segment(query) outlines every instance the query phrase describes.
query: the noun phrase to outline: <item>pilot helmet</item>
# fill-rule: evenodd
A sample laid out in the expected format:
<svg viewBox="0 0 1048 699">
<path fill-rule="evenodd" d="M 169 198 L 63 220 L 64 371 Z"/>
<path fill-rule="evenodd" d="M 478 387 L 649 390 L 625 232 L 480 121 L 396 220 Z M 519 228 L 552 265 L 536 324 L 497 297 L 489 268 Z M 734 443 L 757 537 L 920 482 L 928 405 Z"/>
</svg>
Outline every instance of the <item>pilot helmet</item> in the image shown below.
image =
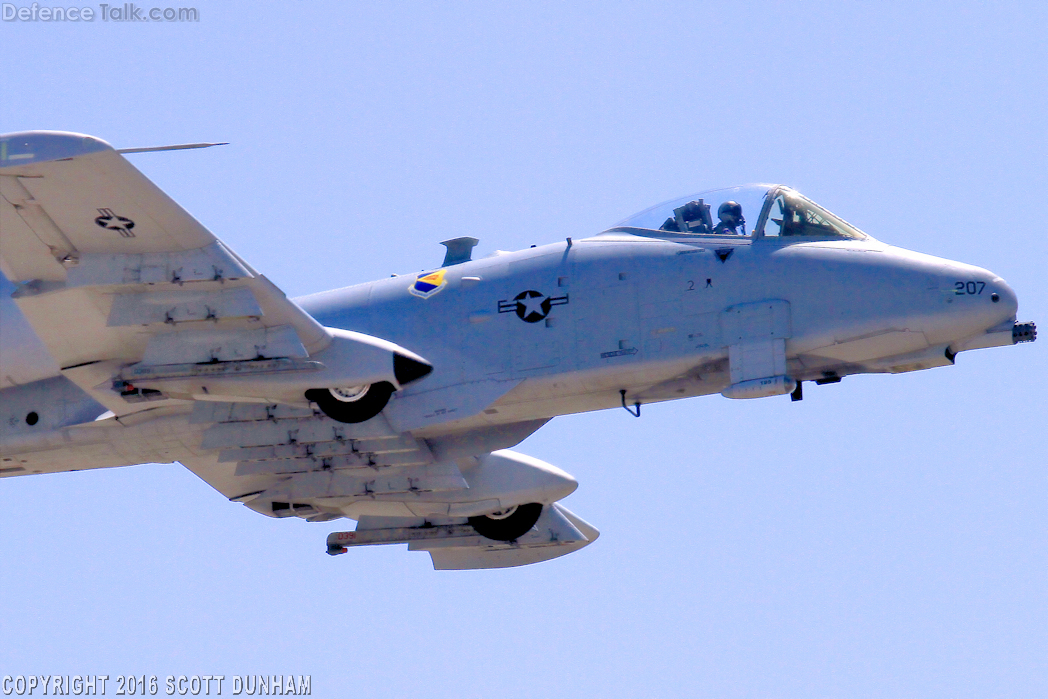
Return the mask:
<svg viewBox="0 0 1048 699">
<path fill-rule="evenodd" d="M 737 225 L 742 219 L 742 209 L 741 205 L 734 201 L 730 200 L 721 204 L 718 210 L 718 218 L 729 225 Z"/>
</svg>

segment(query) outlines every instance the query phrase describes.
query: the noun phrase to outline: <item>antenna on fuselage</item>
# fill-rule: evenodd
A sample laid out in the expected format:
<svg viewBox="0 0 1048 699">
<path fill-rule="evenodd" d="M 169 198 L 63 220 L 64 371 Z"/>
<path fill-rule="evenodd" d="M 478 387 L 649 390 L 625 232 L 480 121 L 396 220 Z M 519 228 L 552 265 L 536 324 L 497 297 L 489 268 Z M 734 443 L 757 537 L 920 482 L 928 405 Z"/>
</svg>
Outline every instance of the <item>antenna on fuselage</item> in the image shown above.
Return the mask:
<svg viewBox="0 0 1048 699">
<path fill-rule="evenodd" d="M 471 261 L 472 249 L 479 243 L 478 239 L 471 237 L 460 237 L 440 242 L 446 247 L 446 252 L 444 260 L 441 266 L 446 267 Z"/>
<path fill-rule="evenodd" d="M 195 143 L 150 147 L 116 149 L 118 153 L 124 154 L 150 152 L 196 149 L 224 145 L 228 145 L 230 142 L 216 142 L 214 143 Z"/>
<path fill-rule="evenodd" d="M 622 407 L 633 416 L 639 418 L 641 409 L 641 401 L 635 401 L 633 410 L 629 408 L 626 403 L 626 397 L 627 391 L 621 388 L 619 392 L 621 397 Z"/>
</svg>

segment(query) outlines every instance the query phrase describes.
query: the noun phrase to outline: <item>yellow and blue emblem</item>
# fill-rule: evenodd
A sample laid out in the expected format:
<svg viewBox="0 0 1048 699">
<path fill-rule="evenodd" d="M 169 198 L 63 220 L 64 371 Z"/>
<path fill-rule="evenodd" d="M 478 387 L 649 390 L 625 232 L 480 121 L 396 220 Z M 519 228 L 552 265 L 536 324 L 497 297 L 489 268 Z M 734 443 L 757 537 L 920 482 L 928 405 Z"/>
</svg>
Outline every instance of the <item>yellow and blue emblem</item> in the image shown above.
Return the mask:
<svg viewBox="0 0 1048 699">
<path fill-rule="evenodd" d="M 420 274 L 409 288 L 411 294 L 421 298 L 428 298 L 436 294 L 446 287 L 447 283 L 445 280 L 445 270 L 442 269 L 434 272 Z"/>
</svg>

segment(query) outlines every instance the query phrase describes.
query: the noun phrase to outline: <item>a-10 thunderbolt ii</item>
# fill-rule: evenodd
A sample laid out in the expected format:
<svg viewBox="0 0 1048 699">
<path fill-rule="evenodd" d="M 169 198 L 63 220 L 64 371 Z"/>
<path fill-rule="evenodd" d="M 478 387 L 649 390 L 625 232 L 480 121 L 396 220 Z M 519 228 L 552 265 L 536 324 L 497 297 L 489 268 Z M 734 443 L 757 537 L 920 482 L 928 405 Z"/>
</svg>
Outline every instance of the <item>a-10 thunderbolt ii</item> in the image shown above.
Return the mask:
<svg viewBox="0 0 1048 699">
<path fill-rule="evenodd" d="M 596 538 L 597 530 L 559 504 L 578 484 L 561 469 L 510 449 L 556 415 L 619 407 L 638 413 L 643 404 L 709 394 L 748 398 L 801 393 L 802 382 L 829 383 L 857 373 L 897 373 L 950 365 L 959 352 L 1034 340 L 1035 326 L 1016 322 L 1017 296 L 1002 278 L 984 269 L 881 244 L 787 186 L 756 185 L 711 191 L 654 207 L 602 232 L 473 260 L 473 237 L 445 241 L 446 255 L 440 267 L 291 300 L 168 197 L 107 143 L 89 136 L 58 132 L 29 132 L 0 136 L 0 258 L 3 274 L 0 362 L 0 476 L 14 476 L 177 460 L 226 496 L 264 515 L 322 522 L 344 517 L 357 520 L 356 531 L 331 533 L 326 542 L 332 555 L 362 544 L 401 543 L 430 552 L 435 568 L 507 567 L 545 560 L 579 549 Z"/>
</svg>

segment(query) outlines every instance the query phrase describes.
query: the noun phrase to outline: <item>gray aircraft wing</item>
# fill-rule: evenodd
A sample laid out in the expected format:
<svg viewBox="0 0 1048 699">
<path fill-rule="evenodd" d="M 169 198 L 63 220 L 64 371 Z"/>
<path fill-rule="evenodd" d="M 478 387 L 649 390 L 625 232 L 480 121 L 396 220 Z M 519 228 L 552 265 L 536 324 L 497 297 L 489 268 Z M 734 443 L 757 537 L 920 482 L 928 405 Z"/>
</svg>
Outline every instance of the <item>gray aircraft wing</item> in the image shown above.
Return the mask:
<svg viewBox="0 0 1048 699">
<path fill-rule="evenodd" d="M 308 390 L 371 385 L 384 380 L 396 389 L 429 371 L 423 359 L 394 343 L 359 333 L 324 327 L 153 184 L 111 146 L 93 137 L 60 132 L 33 132 L 0 136 L 0 269 L 16 287 L 12 297 L 62 373 L 30 387 L 7 387 L 7 401 L 54 399 L 72 383 L 113 414 L 110 418 L 65 425 L 50 433 L 5 436 L 5 449 L 17 454 L 17 466 L 4 465 L 5 475 L 178 460 L 227 497 L 266 515 L 322 521 L 347 515 L 366 517 L 386 544 L 427 517 L 458 527 L 470 516 L 506 509 L 507 488 L 526 501 L 549 501 L 547 533 L 528 546 L 542 550 L 524 553 L 519 546 L 452 537 L 455 541 L 419 544 L 446 568 L 516 565 L 561 555 L 593 540 L 551 503 L 574 488 L 574 481 L 549 466 L 520 457 L 485 453 L 519 442 L 545 420 L 430 439 L 413 437 L 411 407 L 349 425 L 324 415 L 305 397 Z M 485 391 L 470 391 L 483 404 Z"/>
<path fill-rule="evenodd" d="M 18 287 L 13 295 L 20 309 L 66 377 L 119 417 L 143 410 L 146 403 L 167 400 L 216 400 L 307 404 L 305 390 L 386 381 L 399 388 L 396 359 L 412 363 L 425 361 L 390 342 L 357 333 L 325 328 L 179 206 L 106 143 L 88 136 L 53 131 L 6 135 L 0 143 L 0 268 Z"/>
<path fill-rule="evenodd" d="M 0 268 L 16 286 L 12 297 L 66 378 L 115 415 L 118 422 L 73 426 L 53 450 L 57 468 L 125 464 L 170 458 L 196 465 L 235 447 L 257 448 L 271 443 L 248 423 L 260 408 L 272 425 L 287 413 L 315 419 L 302 387 L 332 385 L 331 375 L 370 357 L 373 373 L 392 372 L 391 352 L 408 352 L 376 338 L 323 327 L 144 176 L 110 145 L 86 135 L 52 132 L 34 132 L 0 137 Z M 194 469 L 230 498 L 249 489 L 232 478 L 240 460 L 221 459 L 206 469 Z M 119 433 L 148 421 L 152 428 L 140 449 Z M 292 459 L 272 469 L 242 467 L 241 475 L 293 473 Z M 192 412 L 191 427 L 165 427 L 165 416 Z M 50 397 L 68 391 L 57 377 L 45 388 Z M 391 465 L 390 458 L 372 456 L 370 462 Z M 398 438 L 387 426 L 381 438 Z M 410 464 L 430 462 L 425 453 Z M 206 433 L 208 422 L 225 423 Z M 76 450 L 76 439 L 91 447 Z"/>
<path fill-rule="evenodd" d="M 0 153 L 0 269 L 19 286 L 15 294 L 20 309 L 67 377 L 119 416 L 143 409 L 143 400 L 131 400 L 112 390 L 114 367 L 146 363 L 150 365 L 188 364 L 209 359 L 307 358 L 330 345 L 331 335 L 262 275 L 245 262 L 106 143 L 91 137 L 60 133 L 36 132 L 4 139 Z"/>
</svg>

